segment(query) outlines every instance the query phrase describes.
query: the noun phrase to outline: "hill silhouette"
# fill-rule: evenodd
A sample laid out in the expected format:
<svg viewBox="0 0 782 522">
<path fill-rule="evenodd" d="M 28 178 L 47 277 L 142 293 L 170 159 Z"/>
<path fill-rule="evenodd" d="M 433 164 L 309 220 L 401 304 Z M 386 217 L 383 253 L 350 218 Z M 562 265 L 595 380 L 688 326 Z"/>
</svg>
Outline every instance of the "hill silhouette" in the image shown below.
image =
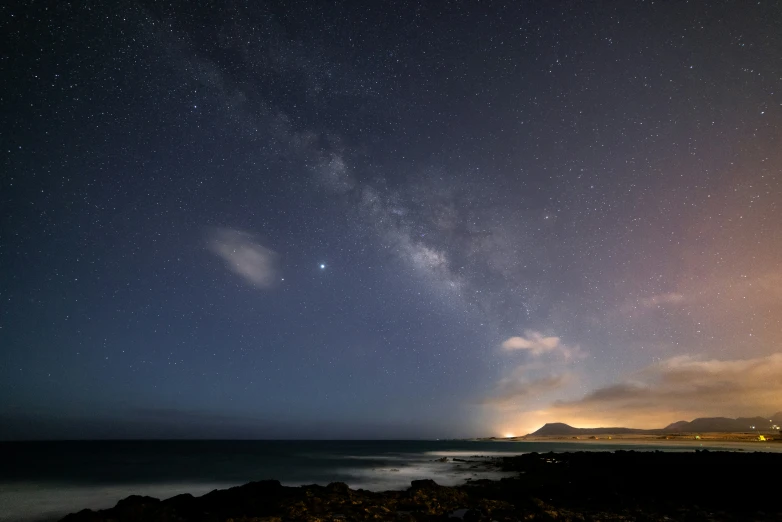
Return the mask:
<svg viewBox="0 0 782 522">
<path fill-rule="evenodd" d="M 778 412 L 768 417 L 742 417 L 738 418 L 714 417 L 697 418 L 691 421 L 678 421 L 660 429 L 640 429 L 621 427 L 578 428 L 561 422 L 549 423 L 529 435 L 536 436 L 566 436 L 624 434 L 654 434 L 700 432 L 765 432 L 779 430 L 773 426 L 782 426 L 782 412 Z"/>
<path fill-rule="evenodd" d="M 691 432 L 695 431 L 710 432 L 733 432 L 762 431 L 771 430 L 773 425 L 779 425 L 774 421 L 773 416 L 769 418 L 762 417 L 740 418 L 735 419 L 722 417 L 704 418 L 697 418 L 690 422 L 682 421 L 672 424 L 663 429 L 663 431 L 670 432 Z"/>
<path fill-rule="evenodd" d="M 617 427 L 581 428 L 574 427 L 564 423 L 548 423 L 530 435 L 537 435 L 535 436 L 568 435 L 594 435 L 617 434 L 650 434 L 661 433 L 662 430 L 635 429 L 631 428 Z"/>
</svg>

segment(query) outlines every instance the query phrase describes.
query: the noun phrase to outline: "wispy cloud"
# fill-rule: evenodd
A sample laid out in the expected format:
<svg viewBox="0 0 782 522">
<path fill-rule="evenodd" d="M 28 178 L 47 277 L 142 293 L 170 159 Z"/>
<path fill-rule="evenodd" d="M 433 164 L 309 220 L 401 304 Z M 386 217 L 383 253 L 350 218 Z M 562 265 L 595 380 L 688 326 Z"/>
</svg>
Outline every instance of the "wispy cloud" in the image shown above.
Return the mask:
<svg viewBox="0 0 782 522">
<path fill-rule="evenodd" d="M 483 404 L 502 408 L 522 406 L 525 401 L 531 399 L 537 399 L 546 394 L 563 388 L 572 381 L 572 374 L 564 373 L 545 377 L 529 381 L 524 375 L 525 371 L 517 371 L 511 376 L 505 378 L 500 381 L 494 393 L 483 401 Z"/>
<path fill-rule="evenodd" d="M 265 288 L 271 286 L 276 281 L 275 252 L 257 243 L 255 236 L 246 232 L 227 228 L 215 228 L 209 230 L 207 236 L 207 242 L 209 249 L 223 260 L 230 271 L 240 276 L 248 283 L 259 288 Z"/>
<path fill-rule="evenodd" d="M 506 352 L 514 352 L 519 351 L 528 353 L 533 356 L 537 357 L 547 354 L 556 354 L 561 356 L 566 360 L 581 358 L 584 354 L 579 345 L 571 346 L 563 344 L 560 338 L 552 335 L 548 336 L 538 331 L 532 330 L 525 330 L 524 336 L 518 336 L 510 337 L 501 344 L 501 348 Z"/>
<path fill-rule="evenodd" d="M 508 339 L 501 344 L 502 348 L 506 351 L 515 351 L 519 350 L 526 351 L 534 355 L 539 355 L 553 351 L 560 347 L 561 341 L 559 337 L 551 336 L 545 336 L 539 332 L 531 330 L 525 330 L 525 336 L 515 336 Z"/>
<path fill-rule="evenodd" d="M 574 375 L 566 366 L 584 354 L 578 346 L 571 347 L 564 344 L 558 336 L 544 334 L 534 330 L 526 330 L 523 336 L 511 337 L 502 343 L 501 347 L 506 353 L 521 352 L 530 354 L 533 358 L 528 358 L 526 363 L 515 367 L 512 371 L 498 381 L 491 396 L 481 401 L 484 405 L 502 408 L 523 408 L 527 402 L 539 399 L 549 393 L 564 388 L 574 380 Z"/>
</svg>

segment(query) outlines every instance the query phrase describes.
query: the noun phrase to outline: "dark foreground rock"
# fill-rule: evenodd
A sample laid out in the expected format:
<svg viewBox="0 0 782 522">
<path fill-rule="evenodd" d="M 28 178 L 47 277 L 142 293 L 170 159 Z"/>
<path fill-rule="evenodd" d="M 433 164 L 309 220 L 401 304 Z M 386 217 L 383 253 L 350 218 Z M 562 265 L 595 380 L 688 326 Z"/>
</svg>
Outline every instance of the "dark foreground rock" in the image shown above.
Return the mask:
<svg viewBox="0 0 782 522">
<path fill-rule="evenodd" d="M 518 476 L 497 481 L 479 480 L 457 487 L 441 487 L 431 480 L 413 481 L 407 491 L 372 492 L 352 489 L 341 483 L 319 486 L 285 487 L 276 481 L 255 482 L 226 490 L 216 490 L 203 496 L 180 495 L 163 501 L 150 497 L 132 496 L 120 501 L 114 508 L 97 512 L 86 510 L 66 516 L 62 522 L 163 522 L 186 521 L 220 522 L 389 520 L 398 521 L 442 521 L 461 518 L 466 521 L 556 520 L 560 521 L 765 520 L 782 520 L 782 489 L 778 478 L 782 467 L 782 454 L 766 453 L 694 452 L 678 453 L 617 451 L 612 453 L 594 452 L 530 454 L 493 460 L 502 470 L 518 472 Z"/>
</svg>

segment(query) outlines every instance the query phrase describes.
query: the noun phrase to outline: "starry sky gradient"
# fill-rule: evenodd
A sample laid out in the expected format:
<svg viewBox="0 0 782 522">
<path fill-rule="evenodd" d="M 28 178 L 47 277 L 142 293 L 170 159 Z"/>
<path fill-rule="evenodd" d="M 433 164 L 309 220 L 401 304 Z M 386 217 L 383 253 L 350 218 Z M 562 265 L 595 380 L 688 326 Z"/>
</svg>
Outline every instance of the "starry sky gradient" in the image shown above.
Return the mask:
<svg viewBox="0 0 782 522">
<path fill-rule="evenodd" d="M 777 2 L 509 2 L 356 3 L 234 1 L 204 2 L 19 3 L 2 6 L 0 238 L 0 438 L 178 437 L 255 438 L 364 438 L 447 437 L 525 433 L 551 420 L 586 426 L 613 424 L 654 427 L 699 415 L 766 415 L 782 409 L 782 151 L 782 7 Z"/>
</svg>

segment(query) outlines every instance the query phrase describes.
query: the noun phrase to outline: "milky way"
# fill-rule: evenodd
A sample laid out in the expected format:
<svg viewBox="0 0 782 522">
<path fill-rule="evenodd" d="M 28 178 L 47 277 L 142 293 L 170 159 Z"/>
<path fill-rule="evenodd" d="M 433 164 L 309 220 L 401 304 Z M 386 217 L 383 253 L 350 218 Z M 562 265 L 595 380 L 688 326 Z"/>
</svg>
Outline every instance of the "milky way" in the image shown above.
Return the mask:
<svg viewBox="0 0 782 522">
<path fill-rule="evenodd" d="M 450 437 L 524 432 L 549 421 L 653 427 L 694 416 L 766 415 L 782 409 L 782 82 L 782 12 L 774 5 L 725 2 L 717 6 L 623 2 L 588 5 L 463 3 L 380 6 L 236 2 L 197 9 L 186 3 L 129 3 L 122 6 L 32 5 L 5 9 L 2 82 L 4 173 L 0 179 L 0 325 L 3 438 L 72 437 Z"/>
</svg>

